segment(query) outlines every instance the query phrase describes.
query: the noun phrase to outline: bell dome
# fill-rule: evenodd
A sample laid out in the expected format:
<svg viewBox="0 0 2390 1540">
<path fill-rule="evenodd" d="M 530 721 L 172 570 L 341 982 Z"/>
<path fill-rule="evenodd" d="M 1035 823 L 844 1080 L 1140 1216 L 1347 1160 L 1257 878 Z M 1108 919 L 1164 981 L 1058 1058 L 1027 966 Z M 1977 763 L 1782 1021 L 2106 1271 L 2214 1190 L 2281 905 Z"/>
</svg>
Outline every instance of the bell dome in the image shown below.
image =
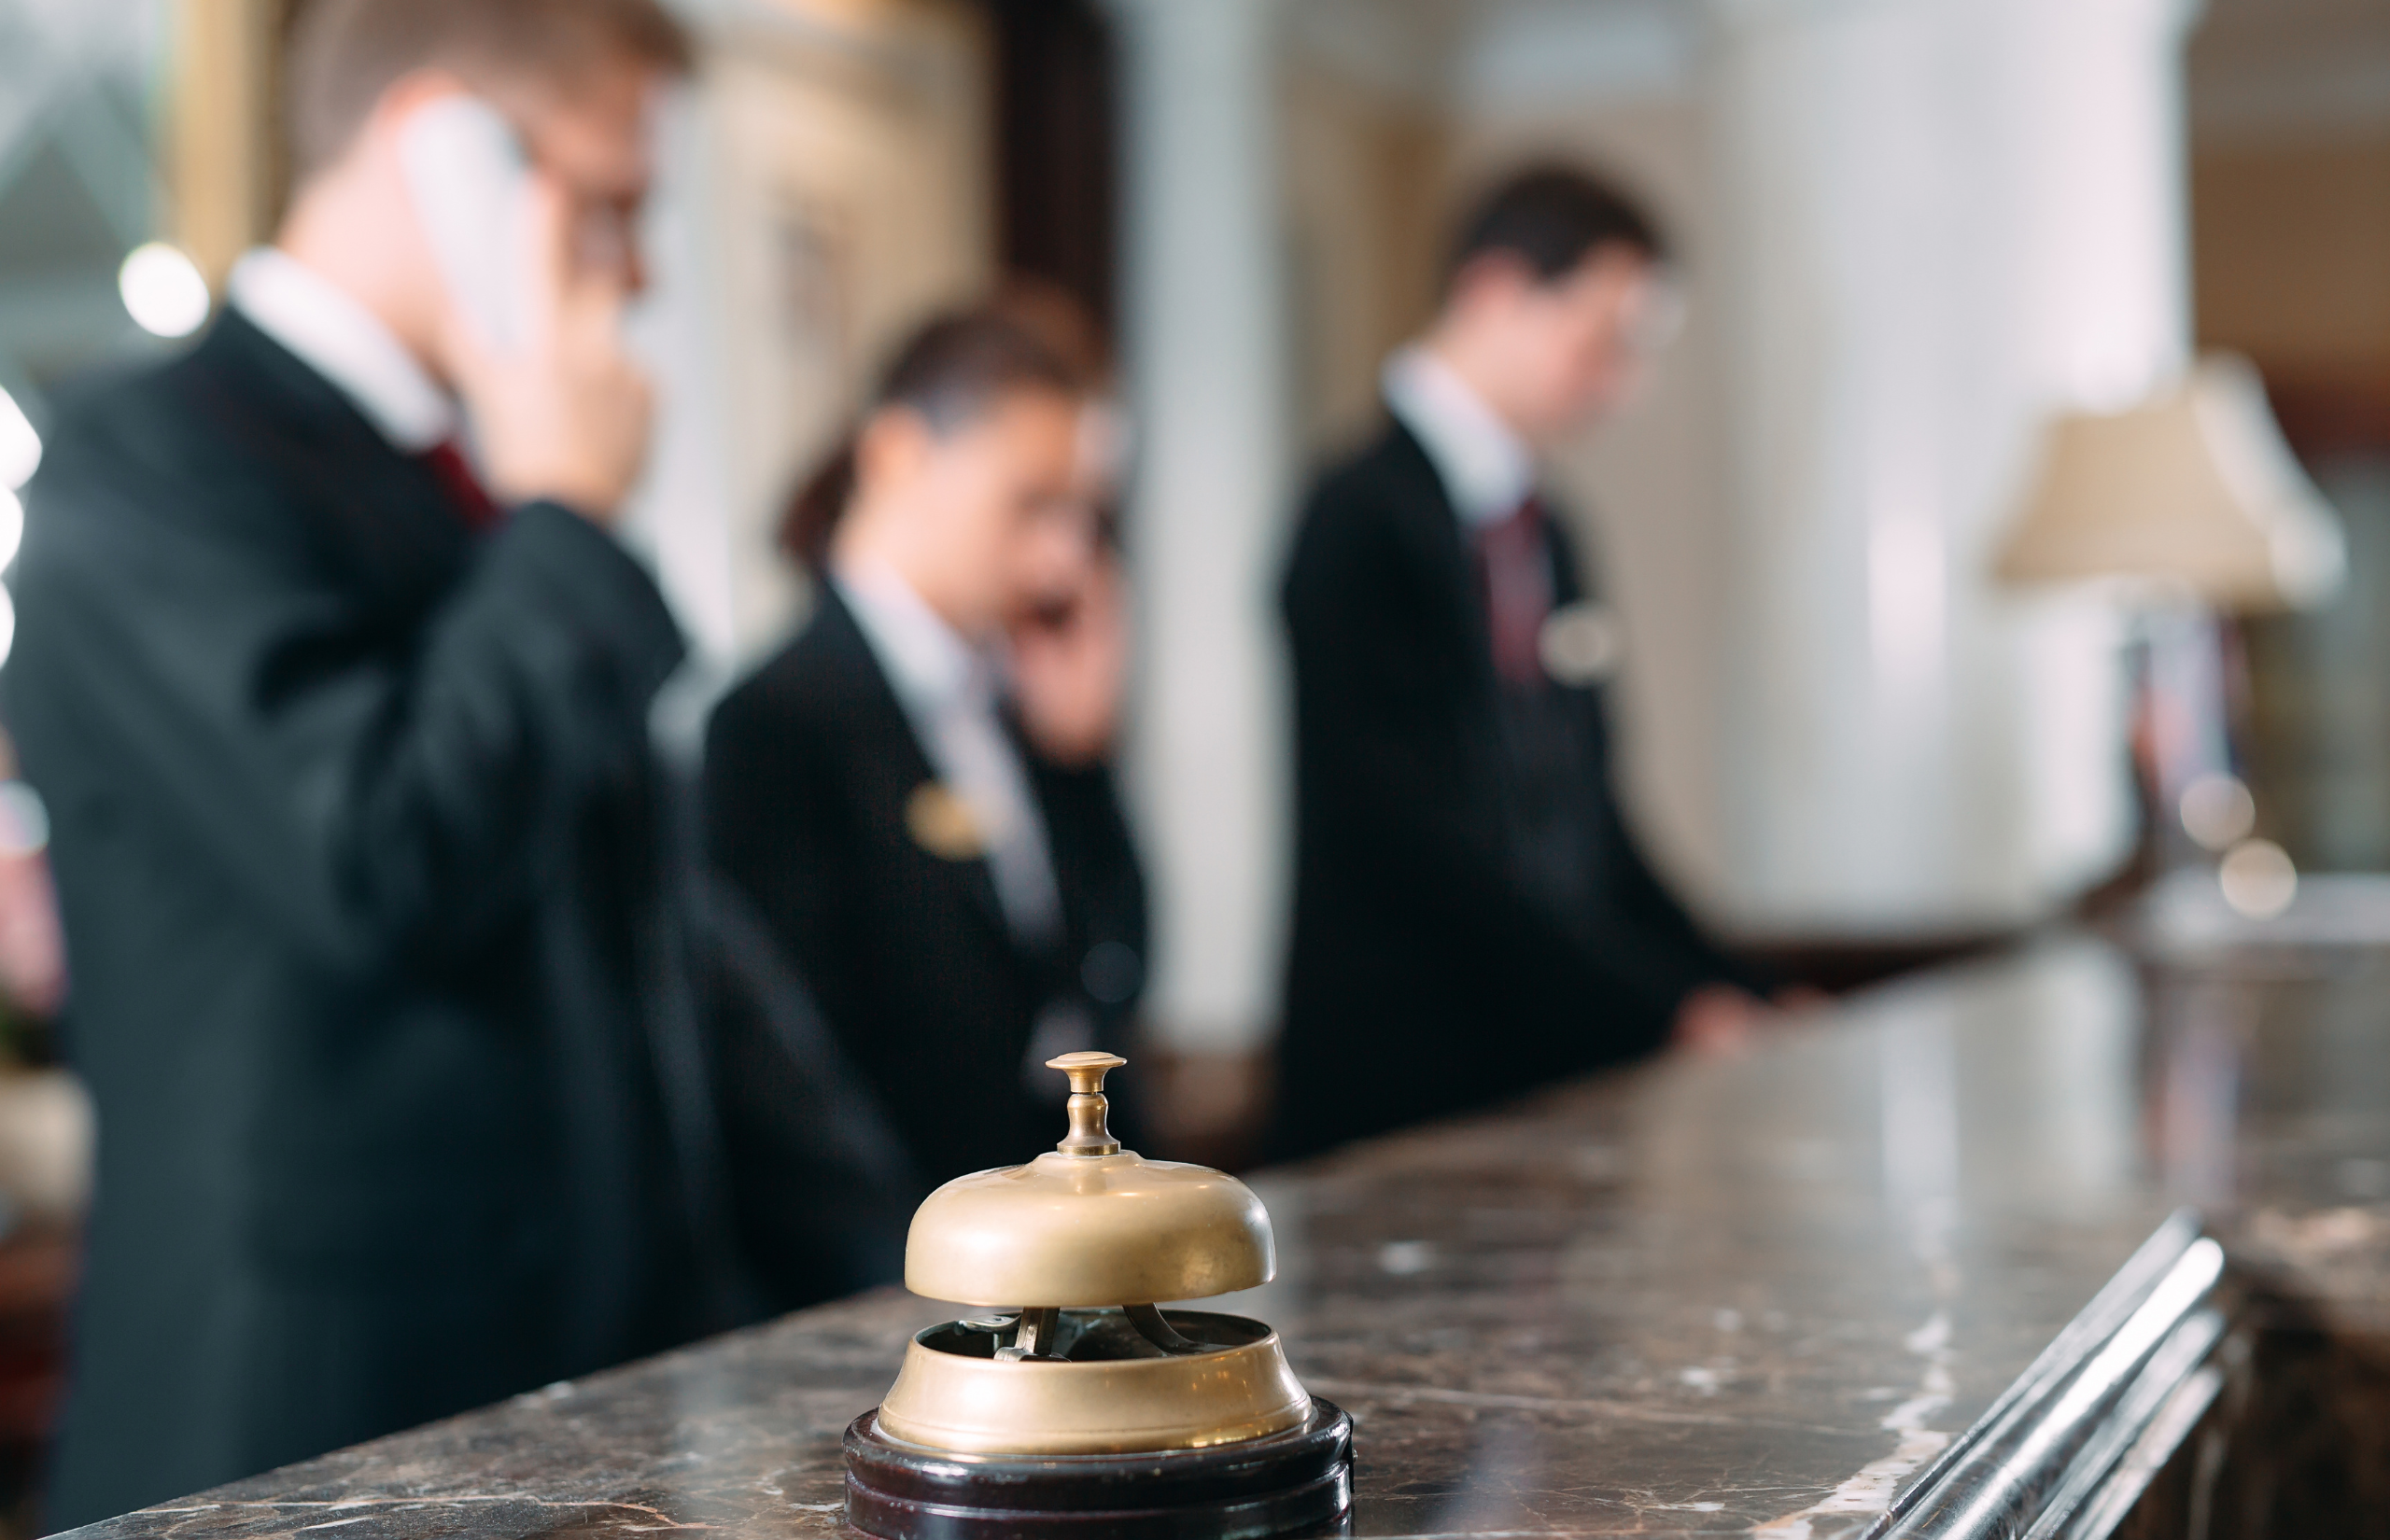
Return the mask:
<svg viewBox="0 0 2390 1540">
<path fill-rule="evenodd" d="M 1149 1160 L 1122 1149 L 1107 1129 L 1104 1073 L 1126 1061 L 1104 1053 L 1079 1053 L 1048 1061 L 1071 1078 L 1070 1133 L 1056 1149 L 1024 1165 L 967 1174 L 938 1188 L 918 1208 L 907 1237 L 905 1282 L 909 1291 L 927 1297 L 977 1307 L 1083 1309 L 1201 1298 L 1258 1286 L 1275 1274 L 1274 1244 L 1267 1211 L 1242 1182 L 1203 1166 Z"/>
</svg>

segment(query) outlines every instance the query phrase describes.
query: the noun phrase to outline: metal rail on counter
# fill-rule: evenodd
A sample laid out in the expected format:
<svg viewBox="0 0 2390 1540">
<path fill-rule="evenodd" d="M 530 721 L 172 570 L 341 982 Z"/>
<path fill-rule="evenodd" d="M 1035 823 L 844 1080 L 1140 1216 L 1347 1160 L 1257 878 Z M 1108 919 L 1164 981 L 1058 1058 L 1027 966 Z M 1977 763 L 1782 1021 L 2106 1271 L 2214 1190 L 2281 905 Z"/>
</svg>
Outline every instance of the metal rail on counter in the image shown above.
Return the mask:
<svg viewBox="0 0 2390 1540">
<path fill-rule="evenodd" d="M 2184 1209 L 2162 1225 L 2002 1396 L 1869 1531 L 1865 1540 L 2102 1540 L 2115 1530 L 2220 1393 L 2225 1374 L 2213 1360 L 2228 1323 L 2214 1299 L 2226 1261 L 2219 1242 L 2203 1235 L 2200 1214 Z"/>
</svg>

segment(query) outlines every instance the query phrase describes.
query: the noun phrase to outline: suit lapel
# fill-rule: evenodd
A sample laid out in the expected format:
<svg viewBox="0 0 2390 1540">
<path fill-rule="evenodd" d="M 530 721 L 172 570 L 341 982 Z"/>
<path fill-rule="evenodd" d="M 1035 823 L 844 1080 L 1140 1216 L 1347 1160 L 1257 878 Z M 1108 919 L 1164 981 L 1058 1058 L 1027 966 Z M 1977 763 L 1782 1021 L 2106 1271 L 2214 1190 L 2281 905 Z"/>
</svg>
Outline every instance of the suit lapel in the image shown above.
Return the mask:
<svg viewBox="0 0 2390 1540">
<path fill-rule="evenodd" d="M 822 582 L 817 587 L 825 636 L 840 666 L 859 684 L 857 751 L 868 762 L 887 767 L 888 792 L 895 799 L 898 824 L 932 859 L 932 865 L 966 896 L 967 905 L 993 928 L 1008 953 L 1019 957 L 1019 946 L 997 893 L 985 856 L 958 859 L 933 850 L 915 827 L 916 798 L 943 793 L 943 785 L 866 637 L 833 584 Z"/>
<path fill-rule="evenodd" d="M 1460 633 L 1473 666 L 1489 683 L 1495 677 L 1489 623 L 1477 580 L 1475 557 L 1459 515 L 1430 456 L 1409 428 L 1397 420 L 1393 425 L 1384 451 L 1413 495 L 1405 500 L 1397 533 L 1427 591 L 1442 596 L 1448 622 Z"/>
<path fill-rule="evenodd" d="M 336 387 L 234 310 L 225 312 L 193 360 L 198 410 L 224 431 L 276 466 L 311 518 L 311 533 L 338 571 L 378 607 L 411 612 L 436 601 L 468 566 L 475 542 L 427 465 L 398 452 Z"/>
</svg>

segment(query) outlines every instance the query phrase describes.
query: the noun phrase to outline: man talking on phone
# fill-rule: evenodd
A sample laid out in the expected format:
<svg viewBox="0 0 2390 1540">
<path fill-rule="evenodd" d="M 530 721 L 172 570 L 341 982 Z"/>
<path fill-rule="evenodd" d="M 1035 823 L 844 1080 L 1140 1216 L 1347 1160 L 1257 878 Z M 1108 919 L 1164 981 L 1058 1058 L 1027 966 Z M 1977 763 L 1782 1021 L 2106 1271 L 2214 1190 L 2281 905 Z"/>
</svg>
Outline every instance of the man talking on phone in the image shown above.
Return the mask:
<svg viewBox="0 0 2390 1540">
<path fill-rule="evenodd" d="M 597 1368 L 685 1336 L 694 1253 L 638 971 L 656 876 L 646 717 L 683 645 L 653 581 L 608 533 L 646 454 L 650 393 L 617 341 L 622 306 L 641 284 L 634 230 L 647 183 L 650 102 L 689 63 L 688 42 L 655 0 L 318 0 L 302 10 L 288 67 L 295 192 L 274 245 L 241 262 L 220 321 L 187 356 L 94 389 L 63 412 L 30 498 L 5 713 L 49 808 L 74 983 L 68 1044 L 99 1111 L 98 1184 L 49 1524 L 74 1526 Z"/>
</svg>

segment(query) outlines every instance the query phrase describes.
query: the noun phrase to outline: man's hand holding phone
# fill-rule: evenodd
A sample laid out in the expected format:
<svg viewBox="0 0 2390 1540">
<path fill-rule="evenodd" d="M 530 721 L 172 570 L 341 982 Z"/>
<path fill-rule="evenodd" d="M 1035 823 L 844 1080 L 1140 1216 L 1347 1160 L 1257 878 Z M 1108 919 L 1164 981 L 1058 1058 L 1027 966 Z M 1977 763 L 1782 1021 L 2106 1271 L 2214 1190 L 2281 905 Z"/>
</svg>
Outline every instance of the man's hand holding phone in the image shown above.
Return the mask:
<svg viewBox="0 0 2390 1540">
<path fill-rule="evenodd" d="M 493 341 L 458 307 L 451 306 L 445 324 L 445 350 L 473 425 L 489 489 L 504 504 L 551 499 L 610 525 L 642 469 L 650 437 L 653 400 L 648 381 L 622 345 L 621 322 L 627 298 L 621 272 L 576 261 L 570 196 L 555 179 L 535 170 L 527 179 L 523 203 L 524 314 L 519 336 L 505 345 Z"/>
</svg>

